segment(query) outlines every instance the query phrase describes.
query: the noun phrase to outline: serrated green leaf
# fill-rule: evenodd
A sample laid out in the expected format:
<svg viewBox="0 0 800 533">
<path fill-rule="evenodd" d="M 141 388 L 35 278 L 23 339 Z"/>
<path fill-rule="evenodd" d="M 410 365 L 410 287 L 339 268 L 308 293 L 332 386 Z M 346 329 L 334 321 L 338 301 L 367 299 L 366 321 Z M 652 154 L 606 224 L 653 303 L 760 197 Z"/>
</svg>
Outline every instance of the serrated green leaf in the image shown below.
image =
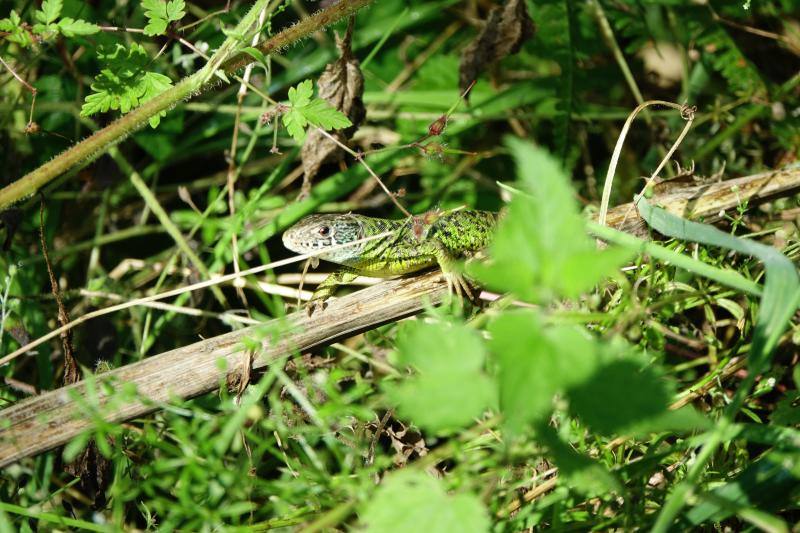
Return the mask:
<svg viewBox="0 0 800 533">
<path fill-rule="evenodd" d="M 309 104 L 313 95 L 313 88 L 311 80 L 306 79 L 295 87 L 291 87 L 288 91 L 288 98 L 292 107 L 298 108 L 303 107 Z"/>
<path fill-rule="evenodd" d="M 404 327 L 398 341 L 398 355 L 400 364 L 413 367 L 418 373 L 400 383 L 387 383 L 385 388 L 389 397 L 396 405 L 401 416 L 430 431 L 437 432 L 456 429 L 465 426 L 495 404 L 495 385 L 483 371 L 485 360 L 485 348 L 481 339 L 475 331 L 459 324 L 430 324 L 415 322 Z"/>
<path fill-rule="evenodd" d="M 491 351 L 496 355 L 498 363 L 498 386 L 500 393 L 500 407 L 509 433 L 520 433 L 530 424 L 540 423 L 550 415 L 554 396 L 568 386 L 581 383 L 590 377 L 597 363 L 597 343 L 583 332 L 575 328 L 562 326 L 543 328 L 537 313 L 527 310 L 502 313 L 489 326 Z"/>
<path fill-rule="evenodd" d="M 148 24 L 144 27 L 144 33 L 149 36 L 154 36 L 163 34 L 166 30 L 169 24 L 179 20 L 185 16 L 185 5 L 184 0 L 170 0 L 168 3 L 163 0 L 142 0 L 142 6 L 145 11 L 145 16 L 148 20 Z"/>
<path fill-rule="evenodd" d="M 160 9 L 162 9 L 164 4 L 163 0 L 142 0 L 141 3 L 142 8 L 145 10 L 145 15 L 148 16 L 147 13 L 148 11 L 156 14 L 156 17 L 160 13 Z"/>
<path fill-rule="evenodd" d="M 21 18 L 18 13 L 14 10 L 12 9 L 9 15 L 10 17 L 11 22 L 15 27 L 19 27 L 21 24 Z"/>
<path fill-rule="evenodd" d="M 166 30 L 168 23 L 166 19 L 160 18 L 151 18 L 148 23 L 143 30 L 145 35 L 152 36 L 162 35 Z"/>
<path fill-rule="evenodd" d="M 58 22 L 58 28 L 61 34 L 67 37 L 72 37 L 78 35 L 89 35 L 97 33 L 101 30 L 98 25 L 79 19 L 75 20 L 69 17 L 65 17 Z"/>
<path fill-rule="evenodd" d="M 451 495 L 446 492 L 443 482 L 417 470 L 405 469 L 388 475 L 383 481 L 360 515 L 361 520 L 369 532 L 402 533 L 419 529 L 422 524 L 427 533 L 448 533 L 454 531 L 462 533 L 481 533 L 490 531 L 490 521 L 486 510 L 479 498 L 471 494 L 465 493 Z"/>
<path fill-rule="evenodd" d="M 63 4 L 61 0 L 45 0 L 41 6 L 41 10 L 35 11 L 34 16 L 39 22 L 45 25 L 52 23 L 60 16 Z"/>
<path fill-rule="evenodd" d="M 166 5 L 166 16 L 169 21 L 178 21 L 185 16 L 185 5 L 184 0 L 170 0 Z"/>
<path fill-rule="evenodd" d="M 3 37 L 7 41 L 16 43 L 23 47 L 28 47 L 32 45 L 33 41 L 30 35 L 22 26 L 20 15 L 15 10 L 11 10 L 8 18 L 0 20 L 0 30 L 9 33 Z"/>
<path fill-rule="evenodd" d="M 128 49 L 119 43 L 112 47 L 99 47 L 96 55 L 105 65 L 91 86 L 93 92 L 87 96 L 81 110 L 81 115 L 86 116 L 111 110 L 118 110 L 124 114 L 148 100 L 156 96 L 171 86 L 172 82 L 168 77 L 158 73 L 146 71 L 145 67 L 149 64 L 149 57 L 143 47 L 135 43 Z M 151 126 L 156 128 L 164 112 L 149 118 Z"/>
<path fill-rule="evenodd" d="M 341 112 L 336 109 L 323 99 L 316 98 L 300 109 L 308 122 L 327 130 L 346 128 L 352 125 L 349 119 Z"/>
<path fill-rule="evenodd" d="M 282 121 L 288 132 L 296 142 L 301 143 L 305 140 L 305 129 L 307 122 L 302 113 L 296 109 L 292 108 L 282 115 Z"/>
<path fill-rule="evenodd" d="M 298 142 L 302 142 L 305 137 L 305 128 L 309 123 L 327 130 L 344 128 L 353 125 L 347 117 L 324 100 L 319 98 L 313 98 L 313 86 L 311 80 L 305 80 L 287 91 L 290 104 L 290 111 L 283 115 L 283 122 L 291 136 Z"/>
<path fill-rule="evenodd" d="M 509 139 L 508 143 L 516 161 L 520 186 L 525 193 L 518 193 L 512 201 L 506 217 L 500 222 L 489 254 L 492 262 L 486 264 L 476 263 L 469 264 L 469 271 L 489 286 L 507 292 L 511 292 L 526 300 L 540 302 L 559 297 L 575 297 L 592 288 L 605 278 L 615 274 L 623 263 L 633 255 L 631 251 L 613 248 L 598 252 L 595 243 L 586 233 L 584 220 L 578 211 L 568 178 L 557 162 L 545 151 L 518 139 Z"/>
<path fill-rule="evenodd" d="M 690 409 L 685 411 L 667 411 L 672 392 L 656 369 L 640 362 L 630 347 L 623 343 L 613 344 L 597 341 L 580 328 L 568 326 L 542 326 L 537 314 L 528 310 L 503 313 L 490 324 L 490 347 L 498 361 L 498 384 L 500 392 L 500 408 L 509 434 L 520 433 L 529 426 L 545 424 L 553 409 L 553 400 L 557 394 L 569 400 L 570 412 L 592 429 L 602 434 L 615 434 L 620 432 L 645 433 L 663 429 L 690 429 L 706 426 L 705 420 Z"/>
<path fill-rule="evenodd" d="M 34 33 L 40 36 L 45 39 L 51 36 L 47 34 L 55 34 L 59 32 L 58 24 L 53 23 L 47 24 L 38 23 L 33 25 L 32 30 Z"/>
</svg>

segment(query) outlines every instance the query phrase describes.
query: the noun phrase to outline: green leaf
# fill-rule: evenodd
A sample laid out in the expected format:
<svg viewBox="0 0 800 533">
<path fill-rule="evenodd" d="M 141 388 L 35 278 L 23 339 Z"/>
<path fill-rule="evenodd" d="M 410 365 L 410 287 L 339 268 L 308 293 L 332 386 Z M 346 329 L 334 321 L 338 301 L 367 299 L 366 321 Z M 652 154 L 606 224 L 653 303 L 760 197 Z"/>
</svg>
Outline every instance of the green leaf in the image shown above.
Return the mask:
<svg viewBox="0 0 800 533">
<path fill-rule="evenodd" d="M 144 33 L 149 36 L 154 36 L 163 34 L 170 23 L 178 21 L 185 16 L 185 5 L 184 0 L 170 0 L 168 3 L 163 0 L 142 0 L 142 6 L 145 11 L 145 16 L 148 20 L 148 24 L 144 27 Z"/>
<path fill-rule="evenodd" d="M 282 119 L 284 125 L 287 129 L 287 132 L 294 138 L 296 142 L 301 143 L 305 140 L 305 128 L 307 124 L 307 121 L 303 114 L 297 109 L 291 108 L 290 110 L 283 114 Z"/>
<path fill-rule="evenodd" d="M 61 0 L 46 0 L 42 3 L 41 10 L 35 11 L 34 15 L 35 19 L 45 25 L 52 23 L 60 16 L 63 4 Z"/>
<path fill-rule="evenodd" d="M 143 103 L 160 94 L 172 86 L 171 79 L 164 75 L 153 72 L 146 72 L 139 85 L 145 89 L 140 98 L 140 103 Z M 156 128 L 160 122 L 160 118 L 166 115 L 165 111 L 152 116 L 147 120 L 152 128 Z"/>
<path fill-rule="evenodd" d="M 327 130 L 346 128 L 352 125 L 351 121 L 341 112 L 336 109 L 323 99 L 315 98 L 307 105 L 300 109 L 308 122 Z"/>
<path fill-rule="evenodd" d="M 543 327 L 537 314 L 532 310 L 504 312 L 489 325 L 491 351 L 496 355 L 498 364 L 498 385 L 500 397 L 500 409 L 503 415 L 507 431 L 512 434 L 519 434 L 530 424 L 539 423 L 547 419 L 552 411 L 553 397 L 569 385 L 583 382 L 591 376 L 597 362 L 595 342 L 586 333 L 571 327 Z"/>
<path fill-rule="evenodd" d="M 162 18 L 151 18 L 144 29 L 144 34 L 150 36 L 155 36 L 164 34 L 168 25 L 167 20 Z"/>
<path fill-rule="evenodd" d="M 507 432 L 512 435 L 522 433 L 529 425 L 540 426 L 552 415 L 554 396 L 562 395 L 568 399 L 571 414 L 581 419 L 591 429 L 604 434 L 614 434 L 620 432 L 644 433 L 666 429 L 692 429 L 706 425 L 705 420 L 690 409 L 674 412 L 666 409 L 673 393 L 655 367 L 644 365 L 626 344 L 600 342 L 580 328 L 568 326 L 542 326 L 540 318 L 533 310 L 504 312 L 489 325 L 491 352 L 497 356 L 500 406 Z"/>
<path fill-rule="evenodd" d="M 11 10 L 8 18 L 0 19 L 0 31 L 8 33 L 3 38 L 8 41 L 16 43 L 23 47 L 28 47 L 32 45 L 33 41 L 28 31 L 22 26 L 22 22 L 20 16 L 15 10 Z"/>
<path fill-rule="evenodd" d="M 100 27 L 92 23 L 79 19 L 75 20 L 69 17 L 65 17 L 58 22 L 58 29 L 60 33 L 66 37 L 72 37 L 78 35 L 89 35 L 97 33 L 100 31 Z"/>
<path fill-rule="evenodd" d="M 252 47 L 245 47 L 240 50 L 245 53 L 246 53 L 252 57 L 257 61 L 262 64 L 266 64 L 266 57 L 261 51 L 256 48 Z"/>
<path fill-rule="evenodd" d="M 37 23 L 32 26 L 32 31 L 36 34 L 40 36 L 44 39 L 48 39 L 54 34 L 60 33 L 59 32 L 58 24 L 53 23 L 47 24 Z"/>
<path fill-rule="evenodd" d="M 673 392 L 664 378 L 653 366 L 647 366 L 630 355 L 620 359 L 605 353 L 605 361 L 587 381 L 566 391 L 570 404 L 570 411 L 595 432 L 606 435 L 614 435 L 624 433 L 639 434 L 670 429 L 693 429 L 704 425 L 704 419 L 691 410 L 669 411 L 668 408 Z"/>
<path fill-rule="evenodd" d="M 173 21 L 177 21 L 181 19 L 185 16 L 185 4 L 184 0 L 170 0 L 166 6 L 166 13 L 168 20 Z"/>
<path fill-rule="evenodd" d="M 313 95 L 313 88 L 311 80 L 307 79 L 300 83 L 295 87 L 288 88 L 288 98 L 291 105 L 296 108 L 303 107 L 309 104 Z"/>
<path fill-rule="evenodd" d="M 507 215 L 500 223 L 490 250 L 490 261 L 486 263 L 471 263 L 468 268 L 470 273 L 492 288 L 513 293 L 528 301 L 547 301 L 556 297 L 575 297 L 590 289 L 603 279 L 616 273 L 621 265 L 633 255 L 630 251 L 620 248 L 610 248 L 600 252 L 592 239 L 586 235 L 584 218 L 578 212 L 568 178 L 555 160 L 543 150 L 518 139 L 509 139 L 508 144 L 516 160 L 521 189 L 529 194 L 518 193 L 511 202 Z"/>
<path fill-rule="evenodd" d="M 427 533 L 447 533 L 455 531 L 462 533 L 474 533 L 489 532 L 490 522 L 487 512 L 482 503 L 476 496 L 464 493 L 451 495 L 447 493 L 442 482 L 421 471 L 406 469 L 388 475 L 365 507 L 360 517 L 368 532 L 395 533 L 404 533 L 417 530 L 422 526 Z"/>
<path fill-rule="evenodd" d="M 495 385 L 483 370 L 485 363 L 485 348 L 477 332 L 459 324 L 427 324 L 423 322 L 412 322 L 402 329 L 398 341 L 398 355 L 400 364 L 410 366 L 417 370 L 417 374 L 399 383 L 390 383 L 384 386 L 389 398 L 395 403 L 401 416 L 410 420 L 420 427 L 436 432 L 457 429 L 469 424 L 495 403 Z"/>
<path fill-rule="evenodd" d="M 283 122 L 289 134 L 299 143 L 305 139 L 305 128 L 309 124 L 328 130 L 348 127 L 353 124 L 347 117 L 324 100 L 319 98 L 313 98 L 313 86 L 311 80 L 304 80 L 295 87 L 291 87 L 288 91 L 288 97 L 290 104 L 290 110 L 283 115 Z M 261 53 L 254 49 L 247 50 L 250 54 L 255 56 L 252 52 Z"/>
<path fill-rule="evenodd" d="M 167 76 L 144 70 L 151 61 L 144 48 L 134 42 L 129 49 L 118 43 L 113 47 L 98 47 L 97 55 L 104 67 L 91 86 L 93 92 L 87 96 L 81 110 L 81 116 L 89 116 L 99 112 L 118 110 L 124 114 L 159 94 L 171 86 L 172 82 Z M 157 126 L 161 116 L 165 116 L 165 111 L 149 119 L 152 128 Z"/>
</svg>

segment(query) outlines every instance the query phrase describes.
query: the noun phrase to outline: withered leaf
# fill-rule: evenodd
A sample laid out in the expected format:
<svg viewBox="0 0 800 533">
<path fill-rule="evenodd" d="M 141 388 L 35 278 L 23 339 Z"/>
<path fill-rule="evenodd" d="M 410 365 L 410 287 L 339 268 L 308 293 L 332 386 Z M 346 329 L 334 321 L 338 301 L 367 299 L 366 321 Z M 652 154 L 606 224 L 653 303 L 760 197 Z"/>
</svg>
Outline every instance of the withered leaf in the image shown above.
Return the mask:
<svg viewBox="0 0 800 533">
<path fill-rule="evenodd" d="M 69 474 L 80 479 L 76 487 L 92 501 L 92 507 L 97 510 L 104 507 L 106 502 L 105 493 L 111 480 L 111 461 L 107 459 L 100 453 L 94 440 L 91 440 L 83 451 L 70 463 L 64 466 L 64 470 Z M 106 437 L 113 446 L 113 437 Z"/>
<path fill-rule="evenodd" d="M 341 143 L 346 143 L 363 120 L 366 112 L 363 103 L 364 79 L 360 69 L 360 62 L 352 55 L 351 44 L 354 23 L 352 19 L 343 38 L 337 38 L 337 45 L 341 57 L 327 66 L 317 82 L 319 96 L 347 116 L 353 125 L 345 130 L 338 130 L 330 133 Z M 341 157 L 342 153 L 336 143 L 315 129 L 311 129 L 306 138 L 301 154 L 304 170 L 303 193 L 308 194 L 310 187 L 310 180 L 316 175 L 323 164 Z"/>
<path fill-rule="evenodd" d="M 528 12 L 525 0 L 508 0 L 503 7 L 496 7 L 491 10 L 488 16 L 483 29 L 474 41 L 467 46 L 462 53 L 460 63 L 459 84 L 462 91 L 466 90 L 487 66 L 509 55 L 517 53 L 525 42 L 533 36 L 536 27 Z"/>
</svg>

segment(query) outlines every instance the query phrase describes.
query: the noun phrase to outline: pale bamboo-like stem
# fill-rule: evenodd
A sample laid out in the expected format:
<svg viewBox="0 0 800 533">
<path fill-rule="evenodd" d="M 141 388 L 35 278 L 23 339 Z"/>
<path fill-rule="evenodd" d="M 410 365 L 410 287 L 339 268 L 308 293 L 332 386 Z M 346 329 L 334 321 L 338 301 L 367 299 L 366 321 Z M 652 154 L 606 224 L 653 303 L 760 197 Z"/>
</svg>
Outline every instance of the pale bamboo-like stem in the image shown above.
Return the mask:
<svg viewBox="0 0 800 533">
<path fill-rule="evenodd" d="M 324 311 L 315 313 L 310 318 L 303 309 L 284 318 L 235 331 L 172 350 L 90 378 L 94 383 L 83 381 L 24 400 L 0 412 L 0 468 L 64 444 L 84 431 L 91 431 L 95 415 L 113 423 L 142 416 L 159 409 L 176 398 L 190 398 L 215 390 L 228 381 L 237 379 L 243 370 L 243 353 L 249 350 L 244 341 L 257 342 L 260 348 L 252 362 L 253 370 L 263 368 L 282 358 L 422 311 L 428 302 L 435 305 L 447 298 L 447 288 L 437 271 L 422 276 L 392 280 L 332 301 Z M 125 382 L 136 387 L 136 397 L 121 403 L 111 391 Z M 271 335 L 279 330 L 282 335 Z"/>
</svg>

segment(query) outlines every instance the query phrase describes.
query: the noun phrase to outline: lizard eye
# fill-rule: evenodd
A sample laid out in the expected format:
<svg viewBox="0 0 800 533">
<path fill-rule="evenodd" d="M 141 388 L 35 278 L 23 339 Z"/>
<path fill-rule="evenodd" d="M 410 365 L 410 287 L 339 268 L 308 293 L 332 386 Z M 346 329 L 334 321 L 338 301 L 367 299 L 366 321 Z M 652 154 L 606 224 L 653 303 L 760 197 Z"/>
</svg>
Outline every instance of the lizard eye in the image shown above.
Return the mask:
<svg viewBox="0 0 800 533">
<path fill-rule="evenodd" d="M 330 228 L 327 226 L 321 226 L 318 231 L 320 235 L 320 236 L 324 237 L 328 236 L 330 232 Z"/>
</svg>

